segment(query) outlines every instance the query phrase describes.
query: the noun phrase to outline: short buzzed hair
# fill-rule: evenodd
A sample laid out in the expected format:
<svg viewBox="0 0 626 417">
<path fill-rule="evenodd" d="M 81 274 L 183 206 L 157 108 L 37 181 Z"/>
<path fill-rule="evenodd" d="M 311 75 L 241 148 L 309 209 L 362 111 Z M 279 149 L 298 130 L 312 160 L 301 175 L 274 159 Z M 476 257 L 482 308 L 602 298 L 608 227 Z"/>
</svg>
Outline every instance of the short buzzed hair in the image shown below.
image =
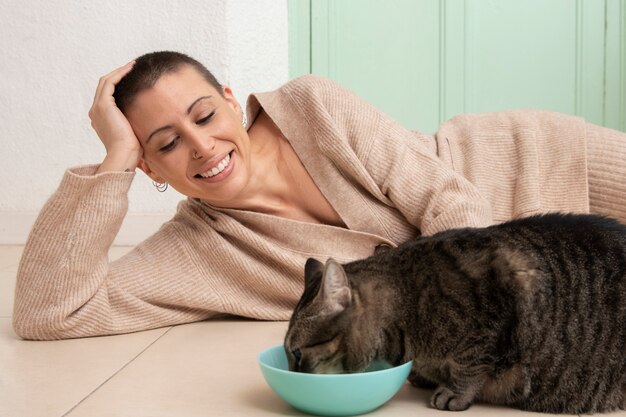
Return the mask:
<svg viewBox="0 0 626 417">
<path fill-rule="evenodd" d="M 162 76 L 179 70 L 182 66 L 187 65 L 191 66 L 201 74 L 205 80 L 217 90 L 219 94 L 223 95 L 223 90 L 221 85 L 214 76 L 203 64 L 183 53 L 171 51 L 158 51 L 142 55 L 136 58 L 133 68 L 119 82 L 115 87 L 113 96 L 117 106 L 123 113 L 133 101 L 140 92 L 152 88 Z"/>
</svg>

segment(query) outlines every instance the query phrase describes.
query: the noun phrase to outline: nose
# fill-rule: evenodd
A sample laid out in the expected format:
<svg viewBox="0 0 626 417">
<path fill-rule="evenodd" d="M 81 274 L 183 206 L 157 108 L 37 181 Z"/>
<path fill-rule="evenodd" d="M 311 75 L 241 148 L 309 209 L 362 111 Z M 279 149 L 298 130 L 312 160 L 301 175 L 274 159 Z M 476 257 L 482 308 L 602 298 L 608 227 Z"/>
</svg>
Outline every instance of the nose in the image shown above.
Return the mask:
<svg viewBox="0 0 626 417">
<path fill-rule="evenodd" d="M 187 142 L 189 146 L 191 153 L 192 158 L 197 159 L 206 158 L 212 156 L 215 146 L 216 140 L 211 136 L 205 133 L 196 130 L 192 130 L 194 131 L 187 132 Z"/>
<path fill-rule="evenodd" d="M 302 355 L 300 349 L 296 349 L 291 352 L 295 360 L 295 364 L 294 362 L 295 367 L 295 371 L 299 371 L 301 367 L 301 361 Z"/>
</svg>

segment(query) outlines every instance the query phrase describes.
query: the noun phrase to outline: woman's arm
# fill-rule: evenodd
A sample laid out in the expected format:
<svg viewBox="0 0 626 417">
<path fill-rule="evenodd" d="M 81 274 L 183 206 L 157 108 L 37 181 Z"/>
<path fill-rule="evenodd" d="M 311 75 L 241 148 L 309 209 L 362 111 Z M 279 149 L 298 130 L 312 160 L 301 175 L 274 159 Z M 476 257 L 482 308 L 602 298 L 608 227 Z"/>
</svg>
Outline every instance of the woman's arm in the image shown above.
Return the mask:
<svg viewBox="0 0 626 417">
<path fill-rule="evenodd" d="M 366 166 L 380 185 L 381 190 L 394 204 L 407 220 L 418 227 L 423 235 L 429 235 L 452 228 L 465 227 L 484 227 L 493 223 L 490 202 L 479 193 L 478 189 L 465 178 L 454 171 L 429 150 L 431 137 L 418 135 L 398 127 L 394 121 L 384 116 L 380 121 L 380 128 L 373 142 Z"/>
<path fill-rule="evenodd" d="M 195 285 L 193 267 L 173 227 L 166 224 L 154 235 L 118 261 L 109 264 L 108 251 L 127 211 L 127 195 L 134 173 L 114 172 L 95 175 L 98 166 L 86 166 L 67 171 L 59 188 L 43 208 L 32 229 L 23 253 L 17 275 L 13 322 L 15 332 L 23 338 L 45 340 L 123 333 L 200 320 L 212 316 L 217 306 L 209 303 L 195 303 L 193 297 L 181 296 Z"/>
</svg>

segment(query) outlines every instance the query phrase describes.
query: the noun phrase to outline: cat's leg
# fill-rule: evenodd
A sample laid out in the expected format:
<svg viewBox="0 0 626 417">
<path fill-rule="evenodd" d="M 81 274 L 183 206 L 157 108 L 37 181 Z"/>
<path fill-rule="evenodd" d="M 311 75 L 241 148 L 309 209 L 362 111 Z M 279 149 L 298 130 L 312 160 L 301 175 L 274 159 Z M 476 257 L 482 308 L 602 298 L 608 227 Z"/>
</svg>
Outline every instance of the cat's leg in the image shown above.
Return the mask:
<svg viewBox="0 0 626 417">
<path fill-rule="evenodd" d="M 430 389 L 435 389 L 435 393 L 431 397 L 430 406 L 442 410 L 460 411 L 467 409 L 471 404 L 483 384 L 476 378 L 459 378 L 460 373 L 466 376 L 470 373 L 465 371 L 455 362 L 447 360 L 439 361 L 432 359 L 426 362 L 422 362 L 415 360 L 408 379 L 411 384 L 419 388 Z M 450 381 L 461 381 L 465 381 L 462 385 L 458 383 L 451 384 Z M 472 384 L 470 380 L 476 381 L 476 384 Z"/>
<path fill-rule="evenodd" d="M 462 411 L 468 409 L 471 405 L 476 397 L 482 386 L 483 382 L 483 378 L 477 378 L 463 381 L 463 384 L 455 383 L 443 385 L 436 389 L 435 393 L 432 395 L 430 403 L 431 407 L 441 410 L 458 411 Z"/>
<path fill-rule="evenodd" d="M 621 223 L 626 223 L 626 163 L 626 133 L 596 125 L 587 122 L 587 151 L 589 198 L 590 212 L 617 218 Z"/>
<path fill-rule="evenodd" d="M 481 401 L 493 404 L 508 405 L 514 405 L 528 398 L 531 390 L 531 385 L 530 380 L 527 376 L 526 368 L 522 364 L 517 364 L 505 370 L 501 370 L 496 375 L 491 375 L 486 379 L 480 392 L 476 397 Z"/>
<path fill-rule="evenodd" d="M 458 363 L 448 364 L 447 369 L 449 376 L 447 382 L 440 385 L 432 396 L 430 403 L 431 407 L 441 410 L 460 411 L 468 409 L 471 405 L 481 390 L 487 378 L 487 373 L 486 366 L 475 362 L 471 365 L 463 365 Z"/>
</svg>

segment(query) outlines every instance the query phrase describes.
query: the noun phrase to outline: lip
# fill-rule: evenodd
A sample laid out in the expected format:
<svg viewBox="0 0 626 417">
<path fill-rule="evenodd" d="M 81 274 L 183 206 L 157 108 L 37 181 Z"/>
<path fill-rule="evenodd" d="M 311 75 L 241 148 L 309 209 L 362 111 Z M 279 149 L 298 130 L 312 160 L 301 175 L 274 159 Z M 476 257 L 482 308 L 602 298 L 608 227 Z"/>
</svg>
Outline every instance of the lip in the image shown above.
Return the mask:
<svg viewBox="0 0 626 417">
<path fill-rule="evenodd" d="M 225 178 L 230 175 L 234 167 L 234 159 L 235 151 L 233 150 L 213 158 L 205 164 L 203 166 L 199 172 L 205 172 L 217 166 L 218 163 L 224 159 L 226 155 L 230 154 L 230 159 L 227 165 L 222 172 L 214 176 L 205 178 L 201 177 L 194 176 L 193 179 L 204 182 L 217 182 L 221 181 Z"/>
</svg>

